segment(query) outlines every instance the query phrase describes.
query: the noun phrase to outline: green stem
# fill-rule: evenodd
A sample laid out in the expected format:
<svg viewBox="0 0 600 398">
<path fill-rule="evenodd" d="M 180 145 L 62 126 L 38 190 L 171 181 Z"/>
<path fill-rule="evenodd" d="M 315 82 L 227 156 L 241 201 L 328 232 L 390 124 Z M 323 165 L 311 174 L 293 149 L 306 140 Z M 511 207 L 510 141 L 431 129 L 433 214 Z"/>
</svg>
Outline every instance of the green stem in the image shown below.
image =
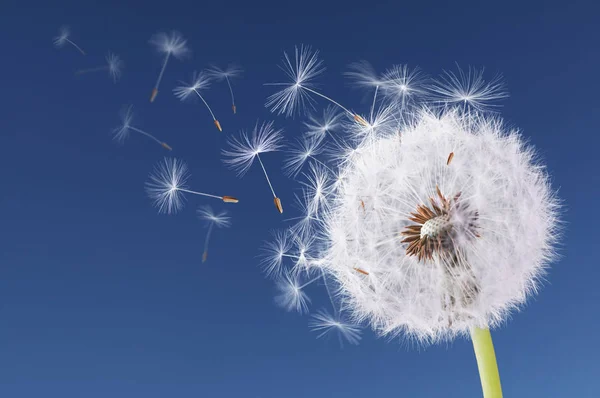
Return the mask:
<svg viewBox="0 0 600 398">
<path fill-rule="evenodd" d="M 489 329 L 483 329 L 475 328 L 471 330 L 471 336 L 477 361 L 484 398 L 502 398 L 502 391 L 493 343 Z"/>
</svg>

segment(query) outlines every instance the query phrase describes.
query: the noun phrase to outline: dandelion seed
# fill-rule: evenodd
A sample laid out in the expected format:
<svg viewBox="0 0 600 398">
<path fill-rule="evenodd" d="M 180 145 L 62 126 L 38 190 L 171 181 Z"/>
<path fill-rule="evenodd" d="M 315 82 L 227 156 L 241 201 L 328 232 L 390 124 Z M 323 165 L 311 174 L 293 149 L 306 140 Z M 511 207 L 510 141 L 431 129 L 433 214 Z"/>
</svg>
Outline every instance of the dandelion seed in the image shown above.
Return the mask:
<svg viewBox="0 0 600 398">
<path fill-rule="evenodd" d="M 70 39 L 70 30 L 68 26 L 62 26 L 59 30 L 59 34 L 53 38 L 53 42 L 56 47 L 59 48 L 63 47 L 66 43 L 70 44 L 74 47 L 83 55 L 86 53 L 76 44 Z"/>
<path fill-rule="evenodd" d="M 155 99 L 158 93 L 158 89 L 168 62 L 171 56 L 177 59 L 182 59 L 191 53 L 187 45 L 187 41 L 182 37 L 180 33 L 174 31 L 169 34 L 161 32 L 156 34 L 150 39 L 149 43 L 155 47 L 159 53 L 164 55 L 164 61 L 155 85 L 151 93 L 150 102 L 154 102 Z"/>
<path fill-rule="evenodd" d="M 491 81 L 486 82 L 483 77 L 484 69 L 479 70 L 469 67 L 468 71 L 464 72 L 458 65 L 458 74 L 447 71 L 430 87 L 431 94 L 433 102 L 443 106 L 450 105 L 463 105 L 463 110 L 473 109 L 480 112 L 488 111 L 499 105 L 494 102 L 508 97 L 501 75 L 496 75 Z"/>
<path fill-rule="evenodd" d="M 370 274 L 366 271 L 365 271 L 362 269 L 354 267 L 353 269 L 360 273 L 364 275 L 368 275 L 367 276 Z"/>
<path fill-rule="evenodd" d="M 106 57 L 106 65 L 93 68 L 78 70 L 75 75 L 80 75 L 89 73 L 94 72 L 103 71 L 107 71 L 112 79 L 116 83 L 122 74 L 122 70 L 124 66 L 124 63 L 119 56 L 109 52 Z"/>
<path fill-rule="evenodd" d="M 192 80 L 189 84 L 182 82 L 181 81 L 182 85 L 175 88 L 174 91 L 175 96 L 179 98 L 181 101 L 185 101 L 195 94 L 199 97 L 206 107 L 210 113 L 213 119 L 214 123 L 218 130 L 222 132 L 221 126 L 219 122 L 216 118 L 212 110 L 205 99 L 199 92 L 206 89 L 210 86 L 210 81 L 208 76 L 200 71 L 200 73 L 194 72 Z"/>
<path fill-rule="evenodd" d="M 211 76 L 220 81 L 225 80 L 227 83 L 230 93 L 232 104 L 232 110 L 235 115 L 237 111 L 233 90 L 231 84 L 231 80 L 240 76 L 243 72 L 241 68 L 237 66 L 232 64 L 227 67 L 226 69 L 222 69 L 218 67 L 214 66 L 210 68 L 208 72 Z"/>
<path fill-rule="evenodd" d="M 394 65 L 384 73 L 382 77 L 383 83 L 381 87 L 384 98 L 398 105 L 400 113 L 405 111 L 406 106 L 413 103 L 419 98 L 423 98 L 427 95 L 427 90 L 425 86 L 425 75 L 417 68 L 411 69 L 406 65 Z"/>
<path fill-rule="evenodd" d="M 340 104 L 332 99 L 318 92 L 312 80 L 324 71 L 324 67 L 322 67 L 322 61 L 318 59 L 318 51 L 314 51 L 308 46 L 302 46 L 299 48 L 295 46 L 294 61 L 284 51 L 284 58 L 281 68 L 292 82 L 285 83 L 268 83 L 265 85 L 280 86 L 285 86 L 282 90 L 268 97 L 266 107 L 271 108 L 271 111 L 280 114 L 286 114 L 287 117 L 293 116 L 302 108 L 308 107 L 314 109 L 314 99 L 309 95 L 312 94 L 318 96 L 337 106 L 358 122 L 362 123 L 363 119 Z"/>
<path fill-rule="evenodd" d="M 454 152 L 451 152 L 448 157 L 446 164 L 449 165 L 450 165 L 451 161 L 452 161 L 454 156 Z"/>
<path fill-rule="evenodd" d="M 313 116 L 310 116 L 308 121 L 305 122 L 306 132 L 308 136 L 319 138 L 324 138 L 328 134 L 330 134 L 341 127 L 341 114 L 334 106 L 330 105 L 324 109 L 321 119 Z"/>
<path fill-rule="evenodd" d="M 351 344 L 358 345 L 361 338 L 361 333 L 360 328 L 343 321 L 339 316 L 332 316 L 325 310 L 321 310 L 312 316 L 309 326 L 312 331 L 319 333 L 317 338 L 321 338 L 333 333 L 337 333 L 341 346 L 343 346 L 343 341 L 346 341 Z"/>
<path fill-rule="evenodd" d="M 273 122 L 265 122 L 260 125 L 256 124 L 250 136 L 245 132 L 241 132 L 239 137 L 230 137 L 228 141 L 230 149 L 221 151 L 225 158 L 224 161 L 228 166 L 237 171 L 238 176 L 242 177 L 251 167 L 255 159 L 260 163 L 262 170 L 273 195 L 275 207 L 281 214 L 283 210 L 281 202 L 277 196 L 271 182 L 261 158 L 259 154 L 276 151 L 280 149 L 282 140 L 281 131 L 273 127 Z"/>
<path fill-rule="evenodd" d="M 229 196 L 219 196 L 201 192 L 189 190 L 186 184 L 190 175 L 186 164 L 182 161 L 175 158 L 166 158 L 158 164 L 150 175 L 148 182 L 146 184 L 146 192 L 157 208 L 159 213 L 174 214 L 183 208 L 185 201 L 185 193 L 214 198 L 219 199 L 227 203 L 237 203 L 237 200 L 231 201 Z"/>
<path fill-rule="evenodd" d="M 322 138 L 311 136 L 299 139 L 293 144 L 288 149 L 289 156 L 284 164 L 283 171 L 288 176 L 296 176 L 301 170 L 307 161 L 311 159 L 318 163 L 319 161 L 315 156 L 319 155 L 322 151 Z"/>
<path fill-rule="evenodd" d="M 206 222 L 208 229 L 207 234 L 205 239 L 203 255 L 202 262 L 206 262 L 208 254 L 208 246 L 212 231 L 214 227 L 221 228 L 228 228 L 231 224 L 231 217 L 229 217 L 227 212 L 223 211 L 219 213 L 215 213 L 210 206 L 206 205 L 198 208 L 197 213 L 198 217 Z"/>
<path fill-rule="evenodd" d="M 302 314 L 308 312 L 308 306 L 310 303 L 310 299 L 303 290 L 307 286 L 321 278 L 321 276 L 310 280 L 304 284 L 300 284 L 298 275 L 291 275 L 286 273 L 280 277 L 276 284 L 276 288 L 278 292 L 275 298 L 276 304 L 289 312 L 296 311 Z"/>
<path fill-rule="evenodd" d="M 287 231 L 273 231 L 271 233 L 273 237 L 272 241 L 266 242 L 261 251 L 262 262 L 261 262 L 263 270 L 268 277 L 281 277 L 283 273 L 283 269 L 282 266 L 284 258 L 295 258 L 287 253 L 291 250 L 292 245 Z"/>
<path fill-rule="evenodd" d="M 118 127 L 114 128 L 112 132 L 113 138 L 117 143 L 122 144 L 129 136 L 132 131 L 136 132 L 145 136 L 151 139 L 156 142 L 167 150 L 171 151 L 172 149 L 168 144 L 158 139 L 153 135 L 132 125 L 133 118 L 132 105 L 124 107 L 121 111 L 121 116 L 122 124 Z"/>
</svg>

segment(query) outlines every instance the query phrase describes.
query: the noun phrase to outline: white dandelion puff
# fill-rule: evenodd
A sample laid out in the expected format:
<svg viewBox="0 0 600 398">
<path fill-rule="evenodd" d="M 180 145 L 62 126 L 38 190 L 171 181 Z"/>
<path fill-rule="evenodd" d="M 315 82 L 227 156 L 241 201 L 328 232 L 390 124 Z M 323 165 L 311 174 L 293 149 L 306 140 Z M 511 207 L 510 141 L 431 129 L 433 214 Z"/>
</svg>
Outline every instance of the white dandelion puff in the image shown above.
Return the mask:
<svg viewBox="0 0 600 398">
<path fill-rule="evenodd" d="M 228 143 L 230 149 L 223 150 L 222 153 L 225 158 L 223 162 L 233 169 L 237 171 L 238 176 L 242 177 L 251 167 L 255 159 L 259 161 L 265 177 L 273 195 L 276 208 L 281 214 L 283 211 L 281 201 L 277 196 L 261 158 L 260 154 L 279 150 L 282 146 L 282 130 L 273 128 L 273 122 L 264 122 L 260 125 L 256 124 L 250 136 L 245 132 L 241 132 L 239 137 L 233 136 L 229 138 Z"/>
<path fill-rule="evenodd" d="M 497 75 L 487 83 L 483 77 L 484 69 L 479 70 L 469 67 L 467 73 L 457 66 L 458 74 L 446 70 L 439 79 L 429 89 L 431 93 L 431 99 L 433 102 L 443 106 L 452 105 L 462 105 L 463 109 L 467 109 L 471 108 L 477 111 L 487 111 L 492 109 L 497 106 L 496 102 L 508 97 L 508 92 L 507 92 L 501 75 Z"/>
<path fill-rule="evenodd" d="M 173 90 L 176 97 L 183 101 L 188 99 L 195 94 L 204 104 L 209 111 L 215 125 L 220 132 L 222 129 L 220 123 L 216 118 L 212 110 L 205 99 L 200 92 L 209 88 L 210 86 L 210 79 L 207 74 L 200 72 L 201 73 L 194 72 L 190 83 L 180 82 L 182 84 Z"/>
<path fill-rule="evenodd" d="M 345 321 L 339 316 L 330 315 L 326 310 L 319 310 L 316 314 L 312 315 L 309 324 L 311 331 L 318 333 L 317 338 L 321 338 L 336 333 L 337 335 L 342 346 L 344 341 L 354 345 L 358 345 L 362 337 L 360 328 Z"/>
<path fill-rule="evenodd" d="M 190 54 L 190 50 L 187 46 L 187 41 L 182 37 L 180 33 L 174 31 L 169 34 L 162 32 L 156 34 L 150 39 L 149 43 L 155 47 L 158 52 L 164 56 L 164 61 L 155 85 L 151 93 L 150 102 L 154 101 L 158 93 L 158 89 L 168 62 L 171 56 L 177 59 L 182 59 Z"/>
<path fill-rule="evenodd" d="M 230 64 L 227 68 L 223 69 L 216 66 L 212 66 L 207 72 L 214 78 L 220 81 L 225 80 L 228 86 L 230 93 L 232 104 L 232 110 L 235 115 L 237 113 L 237 109 L 235 101 L 234 93 L 232 88 L 231 81 L 233 79 L 242 76 L 243 71 L 240 67 L 234 64 Z"/>
<path fill-rule="evenodd" d="M 69 26 L 62 26 L 59 30 L 59 34 L 53 38 L 53 42 L 56 47 L 59 48 L 63 47 L 67 43 L 71 45 L 79 51 L 83 56 L 86 53 L 75 43 L 70 39 L 70 34 L 71 34 Z"/>
<path fill-rule="evenodd" d="M 129 105 L 122 108 L 120 117 L 121 116 L 122 124 L 112 130 L 113 138 L 117 143 L 122 144 L 129 136 L 132 131 L 143 135 L 149 138 L 157 143 L 167 150 L 171 151 L 172 149 L 168 144 L 160 140 L 153 135 L 147 132 L 132 125 L 133 119 L 133 106 Z"/>
<path fill-rule="evenodd" d="M 343 74 L 352 81 L 355 86 L 362 88 L 376 88 L 382 85 L 383 81 L 381 77 L 377 74 L 375 70 L 369 62 L 362 60 L 364 61 L 355 62 L 349 65 L 348 70 Z"/>
<path fill-rule="evenodd" d="M 410 69 L 407 65 L 395 65 L 385 71 L 382 77 L 383 83 L 381 87 L 383 97 L 391 102 L 400 105 L 399 111 L 403 111 L 408 104 L 413 104 L 419 99 L 423 99 L 427 94 L 427 90 L 425 85 L 426 77 L 419 68 Z"/>
<path fill-rule="evenodd" d="M 115 84 L 120 77 L 121 77 L 123 68 L 124 68 L 124 63 L 120 57 L 113 53 L 109 52 L 106 57 L 106 65 L 85 69 L 79 70 L 75 73 L 78 75 L 101 71 L 107 71 Z"/>
<path fill-rule="evenodd" d="M 174 158 L 164 158 L 154 169 L 150 175 L 149 179 L 146 183 L 146 192 L 157 208 L 159 213 L 174 214 L 183 208 L 185 201 L 185 194 L 191 194 L 218 199 L 226 203 L 237 203 L 238 200 L 230 196 L 221 196 L 195 191 L 189 190 L 186 184 L 190 176 L 187 165 L 181 160 Z"/>
<path fill-rule="evenodd" d="M 197 212 L 198 217 L 205 222 L 208 228 L 204 244 L 204 249 L 202 258 L 202 262 L 206 262 L 208 255 L 208 247 L 210 238 L 214 227 L 221 228 L 227 228 L 231 226 L 231 217 L 229 217 L 227 211 L 222 211 L 216 214 L 209 205 L 198 207 Z"/>
</svg>

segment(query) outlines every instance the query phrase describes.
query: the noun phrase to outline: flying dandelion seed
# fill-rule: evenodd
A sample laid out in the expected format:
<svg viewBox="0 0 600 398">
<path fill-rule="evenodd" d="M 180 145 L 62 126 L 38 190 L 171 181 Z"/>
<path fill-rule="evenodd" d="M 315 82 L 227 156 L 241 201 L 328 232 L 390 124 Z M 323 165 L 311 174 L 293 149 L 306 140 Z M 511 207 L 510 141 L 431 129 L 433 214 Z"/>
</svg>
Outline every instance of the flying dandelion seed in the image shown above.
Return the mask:
<svg viewBox="0 0 600 398">
<path fill-rule="evenodd" d="M 222 129 L 220 123 L 216 118 L 212 110 L 200 92 L 209 88 L 210 84 L 209 76 L 201 72 L 200 73 L 194 72 L 193 75 L 192 80 L 188 85 L 184 82 L 179 82 L 182 84 L 173 90 L 176 97 L 183 101 L 187 100 L 195 94 L 199 97 L 209 111 L 215 125 L 221 133 Z"/>
<path fill-rule="evenodd" d="M 132 125 L 133 117 L 132 105 L 124 107 L 121 112 L 121 116 L 122 124 L 118 127 L 114 128 L 112 132 L 113 138 L 117 143 L 122 144 L 129 136 L 132 131 L 136 132 L 145 136 L 151 139 L 156 142 L 164 148 L 171 151 L 172 149 L 168 144 L 158 139 L 153 135 Z"/>
<path fill-rule="evenodd" d="M 122 74 L 122 71 L 124 67 L 124 63 L 119 56 L 109 52 L 106 57 L 106 65 L 101 66 L 93 68 L 78 70 L 80 71 L 74 72 L 78 75 L 101 71 L 107 71 L 112 79 L 116 83 Z"/>
<path fill-rule="evenodd" d="M 164 61 L 155 85 L 151 93 L 150 102 L 154 102 L 155 99 L 158 93 L 158 89 L 168 62 L 171 56 L 181 60 L 190 54 L 190 50 L 187 46 L 187 41 L 182 37 L 180 33 L 174 31 L 169 34 L 161 32 L 156 34 L 150 39 L 149 43 L 155 47 L 159 53 L 164 55 Z"/>
<path fill-rule="evenodd" d="M 309 116 L 307 121 L 303 123 L 306 129 L 306 134 L 309 136 L 314 136 L 317 138 L 324 138 L 327 134 L 331 134 L 341 127 L 341 118 L 342 114 L 338 111 L 336 107 L 330 105 L 325 108 L 321 117 Z"/>
<path fill-rule="evenodd" d="M 206 222 L 208 229 L 207 234 L 205 239 L 203 255 L 202 262 L 206 262 L 208 254 L 208 247 L 210 238 L 214 227 L 221 228 L 226 228 L 231 226 L 231 217 L 229 217 L 227 212 L 223 211 L 219 213 L 215 213 L 210 206 L 206 205 L 198 208 L 197 213 L 198 217 L 202 220 Z"/>
<path fill-rule="evenodd" d="M 497 101 L 507 98 L 508 95 L 501 75 L 496 75 L 491 81 L 486 82 L 483 77 L 484 69 L 479 70 L 469 67 L 468 71 L 464 72 L 459 66 L 457 74 L 447 71 L 429 88 L 431 92 L 431 100 L 435 103 L 442 106 L 462 105 L 464 109 L 472 109 L 480 112 L 489 111 L 498 106 Z"/>
<path fill-rule="evenodd" d="M 331 315 L 325 310 L 321 310 L 312 316 L 312 318 L 309 324 L 310 329 L 315 332 L 318 333 L 317 338 L 325 337 L 333 333 L 337 333 L 341 345 L 343 346 L 343 341 L 346 341 L 351 344 L 357 345 L 361 339 L 361 329 L 352 324 L 347 323 L 338 316 Z"/>
<path fill-rule="evenodd" d="M 322 147 L 323 139 L 319 137 L 315 138 L 317 136 L 308 136 L 297 140 L 294 144 L 290 145 L 288 150 L 289 156 L 287 160 L 285 161 L 283 169 L 284 173 L 289 176 L 297 176 L 307 161 L 311 160 L 315 162 L 321 162 L 315 157 L 322 153 L 323 149 Z"/>
<path fill-rule="evenodd" d="M 328 152 L 332 165 L 319 171 L 323 184 L 315 184 L 315 176 L 305 176 L 310 185 L 324 189 L 305 189 L 302 196 L 301 215 L 288 230 L 290 236 L 311 237 L 310 254 L 304 254 L 303 266 L 288 275 L 320 270 L 333 278 L 337 285 L 336 298 L 342 300 L 351 320 L 356 323 L 367 322 L 378 334 L 390 337 L 406 336 L 424 344 L 450 340 L 458 336 L 471 335 L 485 397 L 502 397 L 502 392 L 490 330 L 503 324 L 509 316 L 539 290 L 540 281 L 550 263 L 557 258 L 555 249 L 560 237 L 560 202 L 551 186 L 548 174 L 537 158 L 534 148 L 526 144 L 518 132 L 507 129 L 499 115 L 486 115 L 496 101 L 507 96 L 498 77 L 487 83 L 479 71 L 457 74 L 447 73 L 432 87 L 423 88 L 420 75 L 402 67 L 395 67 L 381 76 L 381 109 L 372 112 L 368 127 L 360 128 L 349 123 L 342 126 L 347 134 L 329 137 L 334 141 Z M 293 101 L 281 94 L 281 103 L 272 110 L 279 113 L 283 106 L 294 106 Z M 292 302 L 294 287 L 303 286 L 291 280 L 287 302 Z M 324 316 L 320 325 L 333 325 L 333 321 Z M 285 253 L 297 257 L 295 245 Z M 277 268 L 282 268 L 283 257 L 278 257 Z"/>
<path fill-rule="evenodd" d="M 303 290 L 307 286 L 320 279 L 321 275 L 303 284 L 300 283 L 300 278 L 296 275 L 285 274 L 276 282 L 276 288 L 278 292 L 275 298 L 275 301 L 277 305 L 289 312 L 296 311 L 302 314 L 308 312 L 308 306 L 311 302 L 310 299 Z"/>
<path fill-rule="evenodd" d="M 59 30 L 59 34 L 53 38 L 53 42 L 56 47 L 59 48 L 63 47 L 67 43 L 71 45 L 79 51 L 82 55 L 86 55 L 84 51 L 76 44 L 70 39 L 70 28 L 67 26 L 62 26 Z"/>
<path fill-rule="evenodd" d="M 309 95 L 312 94 L 322 98 L 339 107 L 357 122 L 366 125 L 366 121 L 359 115 L 352 112 L 334 100 L 316 91 L 316 87 L 312 81 L 323 72 L 322 62 L 318 57 L 318 51 L 314 51 L 308 46 L 301 46 L 300 48 L 295 47 L 294 59 L 293 62 L 285 51 L 284 58 L 281 68 L 292 82 L 284 83 L 268 83 L 265 85 L 278 86 L 284 86 L 282 90 L 270 96 L 267 100 L 266 105 L 273 112 L 280 114 L 284 114 L 289 117 L 295 115 L 297 111 L 306 107 L 314 108 L 314 104 L 315 100 Z"/>
<path fill-rule="evenodd" d="M 157 208 L 159 213 L 174 214 L 183 208 L 185 201 L 184 193 L 219 199 L 226 203 L 238 203 L 237 199 L 230 196 L 219 196 L 201 192 L 189 190 L 186 184 L 190 175 L 186 164 L 182 161 L 175 158 L 164 158 L 154 169 L 150 175 L 146 185 L 146 192 Z"/>
<path fill-rule="evenodd" d="M 260 154 L 279 150 L 281 148 L 282 136 L 281 137 L 282 130 L 275 129 L 272 122 L 264 122 L 260 125 L 256 124 L 250 136 L 245 132 L 241 132 L 239 137 L 230 137 L 228 141 L 230 149 L 221 151 L 225 158 L 224 161 L 228 166 L 237 171 L 238 176 L 242 177 L 251 167 L 255 159 L 260 163 L 262 170 L 273 195 L 275 206 L 280 213 L 283 213 L 281 201 L 277 196 L 271 182 L 261 158 Z"/>
<path fill-rule="evenodd" d="M 219 81 L 226 80 L 230 93 L 232 104 L 232 110 L 235 115 L 237 111 L 234 94 L 231 83 L 231 80 L 235 78 L 240 77 L 243 71 L 240 67 L 232 64 L 227 67 L 226 69 L 222 69 L 218 67 L 214 66 L 209 69 L 208 72 L 211 76 Z"/>
</svg>

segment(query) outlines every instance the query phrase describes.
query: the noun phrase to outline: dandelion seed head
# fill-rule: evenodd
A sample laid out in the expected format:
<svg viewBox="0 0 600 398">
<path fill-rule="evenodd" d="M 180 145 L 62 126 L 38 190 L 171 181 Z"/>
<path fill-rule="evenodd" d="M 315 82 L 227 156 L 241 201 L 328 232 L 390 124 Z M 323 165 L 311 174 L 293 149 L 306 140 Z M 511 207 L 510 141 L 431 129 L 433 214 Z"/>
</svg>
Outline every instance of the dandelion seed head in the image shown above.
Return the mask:
<svg viewBox="0 0 600 398">
<path fill-rule="evenodd" d="M 317 338 L 327 337 L 328 336 L 335 333 L 337 334 L 342 346 L 344 341 L 345 341 L 353 345 L 358 345 L 362 337 L 360 328 L 344 320 L 339 316 L 330 315 L 326 310 L 322 309 L 312 315 L 309 324 L 311 331 L 318 333 Z"/>
<path fill-rule="evenodd" d="M 70 36 L 70 28 L 67 26 L 61 26 L 59 29 L 59 34 L 53 38 L 53 42 L 55 46 L 59 48 L 63 46 L 68 40 Z"/>
<path fill-rule="evenodd" d="M 130 128 L 133 118 L 133 105 L 123 106 L 120 112 L 121 125 L 117 127 L 112 130 L 113 140 L 115 140 L 118 144 L 122 144 L 128 137 L 130 132 Z"/>
<path fill-rule="evenodd" d="M 210 86 L 210 77 L 206 73 L 202 72 L 193 72 L 192 79 L 189 83 L 184 82 L 180 82 L 180 85 L 176 87 L 173 91 L 176 97 L 183 101 L 200 92 L 200 91 L 208 89 Z"/>
<path fill-rule="evenodd" d="M 293 61 L 288 54 L 284 52 L 284 59 L 280 67 L 289 79 L 288 83 L 272 83 L 266 84 L 285 87 L 278 92 L 268 97 L 266 107 L 279 114 L 284 114 L 289 117 L 306 108 L 314 108 L 314 101 L 307 91 L 315 88 L 313 81 L 316 77 L 324 71 L 321 60 L 318 59 L 319 51 L 314 51 L 308 46 L 295 47 L 295 49 Z"/>
<path fill-rule="evenodd" d="M 480 112 L 492 110 L 498 106 L 497 102 L 509 96 L 507 92 L 501 75 L 497 75 L 487 83 L 483 77 L 484 69 L 479 70 L 469 67 L 468 71 L 463 71 L 459 66 L 457 73 L 449 71 L 445 71 L 442 75 L 429 89 L 431 93 L 431 100 L 440 106 L 457 105 Z"/>
<path fill-rule="evenodd" d="M 123 68 L 124 68 L 124 63 L 120 57 L 113 53 L 109 52 L 106 57 L 106 61 L 108 66 L 108 71 L 114 82 L 115 82 L 121 77 Z"/>
<path fill-rule="evenodd" d="M 202 220 L 206 222 L 207 226 L 213 225 L 219 228 L 226 228 L 231 226 L 231 218 L 228 214 L 228 212 L 224 210 L 218 213 L 214 212 L 211 206 L 207 205 L 203 205 L 198 208 L 196 212 L 198 217 Z"/>
<path fill-rule="evenodd" d="M 189 178 L 189 172 L 186 164 L 181 160 L 174 158 L 164 158 L 154 169 L 150 175 L 145 187 L 148 195 L 153 202 L 153 205 L 157 207 L 159 213 L 174 214 L 178 212 L 184 206 L 185 198 L 183 190 L 188 189 L 186 183 Z"/>
<path fill-rule="evenodd" d="M 277 294 L 275 297 L 275 303 L 282 308 L 289 312 L 296 311 L 302 314 L 308 312 L 308 306 L 310 303 L 310 299 L 303 290 L 303 288 L 299 281 L 299 276 L 286 273 L 280 277 L 276 284 Z"/>
<path fill-rule="evenodd" d="M 228 148 L 222 151 L 224 158 L 224 163 L 233 169 L 236 170 L 239 176 L 243 176 L 250 168 L 254 160 L 259 154 L 276 151 L 282 148 L 282 130 L 274 128 L 274 123 L 272 122 L 264 122 L 261 124 L 257 123 L 250 134 L 244 131 L 237 136 L 231 136 L 228 141 Z"/>
<path fill-rule="evenodd" d="M 221 68 L 217 66 L 212 66 L 208 68 L 207 73 L 213 78 L 220 81 L 226 79 L 233 79 L 241 76 L 244 70 L 239 66 L 235 64 L 230 64 L 225 68 Z"/>
<path fill-rule="evenodd" d="M 298 223 L 307 236 L 315 237 L 307 264 L 315 264 L 334 277 L 354 322 L 367 321 L 375 331 L 383 335 L 394 336 L 404 334 L 423 342 L 443 340 L 467 333 L 471 327 L 494 327 L 500 325 L 512 310 L 519 308 L 538 288 L 540 279 L 549 263 L 555 258 L 554 248 L 557 241 L 558 202 L 550 186 L 547 174 L 536 160 L 534 148 L 525 145 L 517 131 L 507 131 L 500 119 L 473 113 L 467 115 L 455 109 L 436 113 L 424 109 L 404 130 L 402 142 L 394 136 L 376 133 L 359 144 L 340 166 L 340 181 L 324 192 L 326 206 L 319 207 L 318 222 L 311 222 L 310 230 Z M 455 153 L 452 164 L 446 164 L 450 151 Z"/>
<path fill-rule="evenodd" d="M 178 59 L 182 59 L 190 54 L 191 52 L 187 46 L 187 42 L 179 32 L 173 31 L 169 33 L 160 32 L 152 36 L 149 42 L 151 45 L 155 46 L 158 52 L 167 55 L 171 55 Z"/>
</svg>

